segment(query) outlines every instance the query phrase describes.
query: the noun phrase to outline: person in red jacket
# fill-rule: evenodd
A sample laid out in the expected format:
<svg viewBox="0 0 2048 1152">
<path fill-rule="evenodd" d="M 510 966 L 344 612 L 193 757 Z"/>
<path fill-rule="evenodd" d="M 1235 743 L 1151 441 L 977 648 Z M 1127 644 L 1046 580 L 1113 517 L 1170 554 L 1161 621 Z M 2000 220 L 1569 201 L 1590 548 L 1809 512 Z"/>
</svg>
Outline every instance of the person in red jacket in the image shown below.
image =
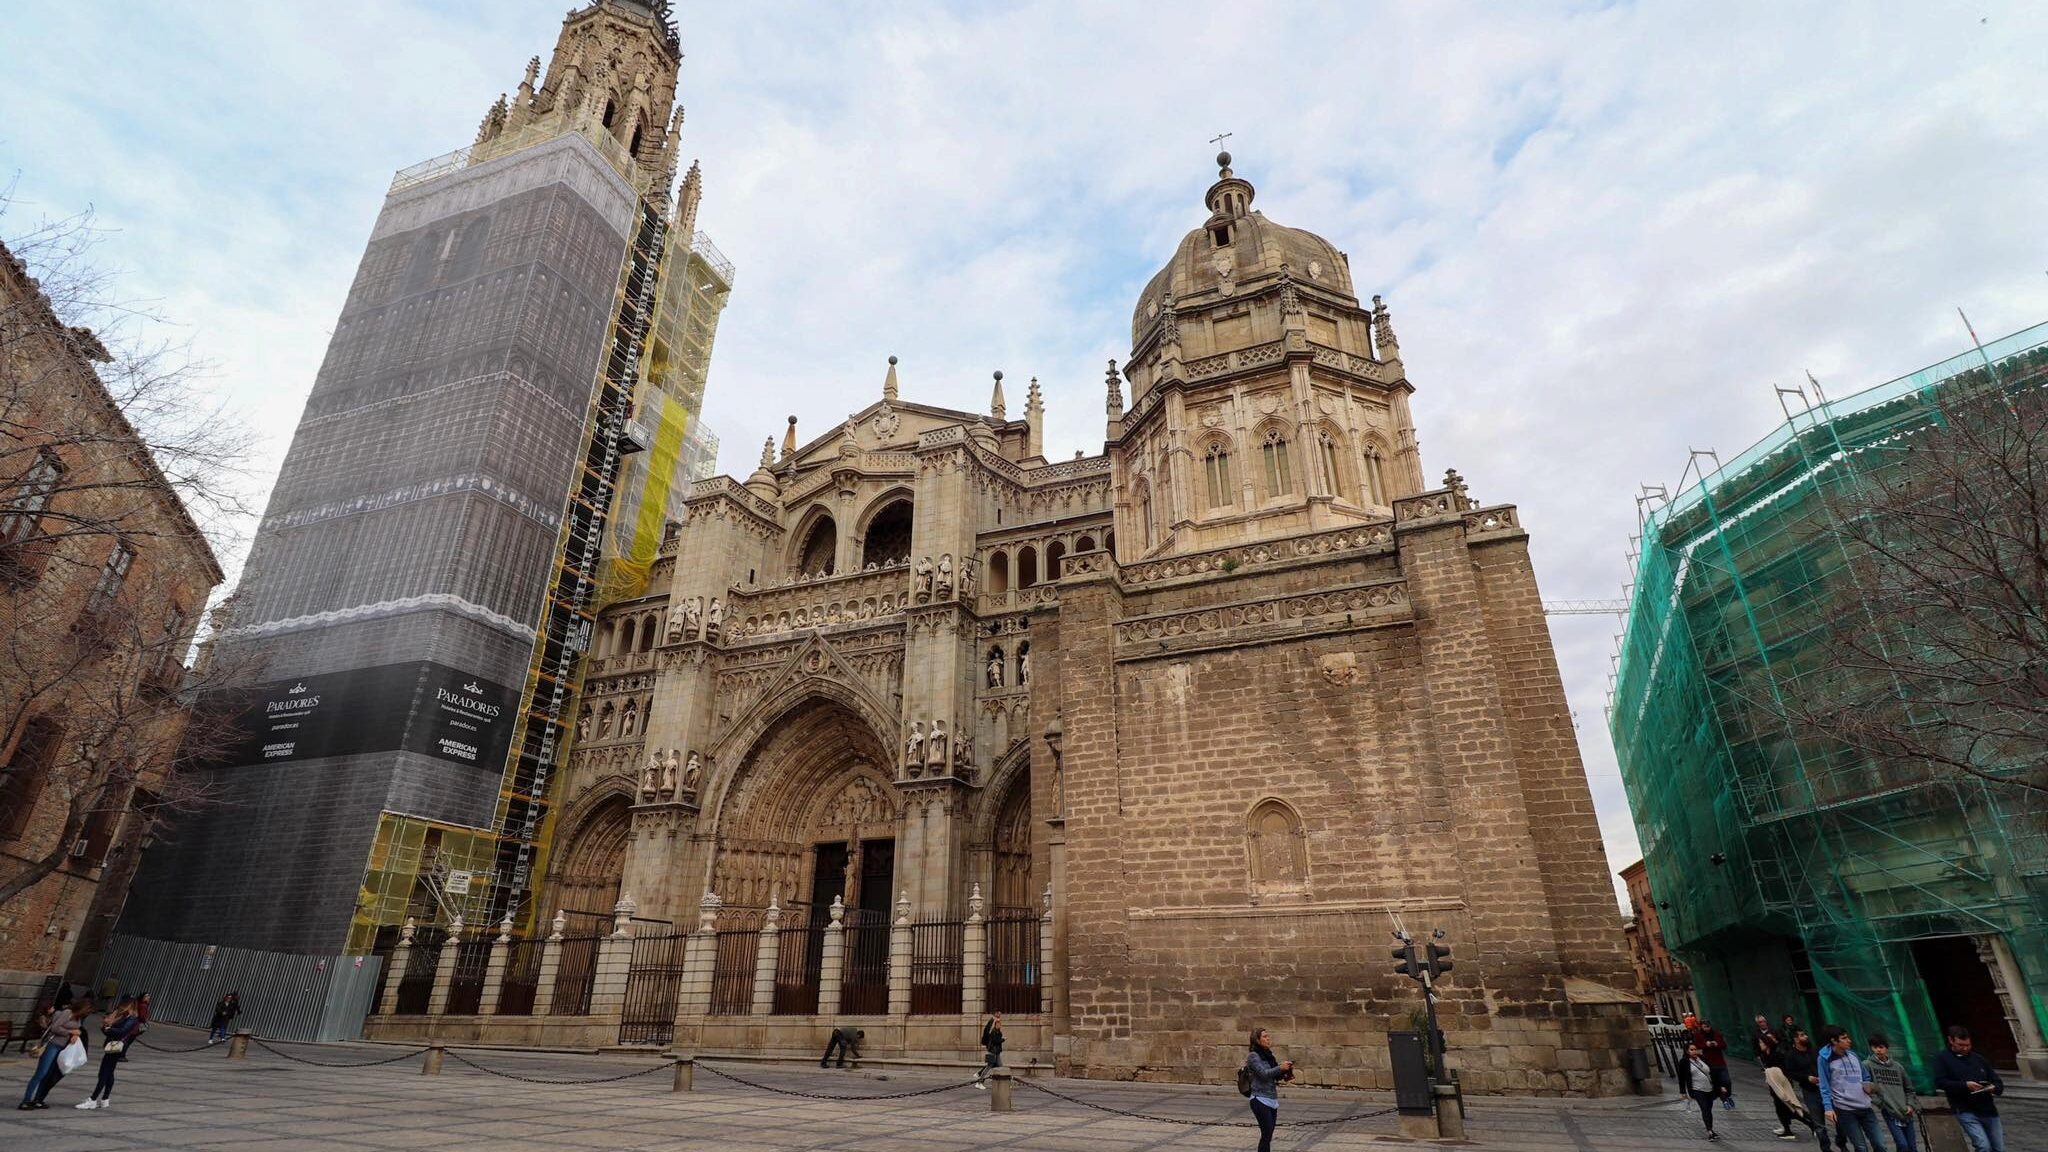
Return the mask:
<svg viewBox="0 0 2048 1152">
<path fill-rule="evenodd" d="M 1725 1038 L 1705 1019 L 1689 1018 L 1687 1042 L 1698 1046 L 1710 1073 L 1712 1086 L 1721 1097 L 1724 1109 L 1732 1110 L 1735 1106 L 1732 1095 L 1732 1081 L 1727 1064 Z"/>
</svg>

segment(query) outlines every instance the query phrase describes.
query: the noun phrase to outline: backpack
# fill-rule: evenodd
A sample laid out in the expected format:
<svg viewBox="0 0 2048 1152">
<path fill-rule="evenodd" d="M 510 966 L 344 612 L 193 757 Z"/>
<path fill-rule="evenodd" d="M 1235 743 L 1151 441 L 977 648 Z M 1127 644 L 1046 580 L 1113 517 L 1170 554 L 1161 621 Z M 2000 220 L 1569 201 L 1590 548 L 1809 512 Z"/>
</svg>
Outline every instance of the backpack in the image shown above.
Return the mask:
<svg viewBox="0 0 2048 1152">
<path fill-rule="evenodd" d="M 1250 1097 L 1255 1089 L 1255 1082 L 1248 1057 L 1246 1061 L 1237 1071 L 1237 1089 L 1241 1096 Z"/>
</svg>

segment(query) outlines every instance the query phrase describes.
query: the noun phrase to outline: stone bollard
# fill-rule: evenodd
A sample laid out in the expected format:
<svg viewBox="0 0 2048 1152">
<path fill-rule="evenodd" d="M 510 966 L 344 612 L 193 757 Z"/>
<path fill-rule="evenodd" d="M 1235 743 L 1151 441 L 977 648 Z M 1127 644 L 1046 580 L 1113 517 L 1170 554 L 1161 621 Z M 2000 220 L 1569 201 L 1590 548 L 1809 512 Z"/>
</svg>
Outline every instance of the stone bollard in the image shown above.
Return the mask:
<svg viewBox="0 0 2048 1152">
<path fill-rule="evenodd" d="M 677 1058 L 674 1063 L 673 1092 L 693 1092 L 694 1064 L 694 1057 L 685 1056 Z"/>
<path fill-rule="evenodd" d="M 436 1044 L 428 1047 L 425 1052 L 421 1071 L 421 1075 L 440 1075 L 446 1050 L 443 1045 Z"/>
<path fill-rule="evenodd" d="M 991 1113 L 1005 1113 L 1013 1111 L 1013 1078 L 1010 1069 L 1000 1066 L 990 1070 L 988 1080 Z"/>
<path fill-rule="evenodd" d="M 1437 1083 L 1432 1086 L 1436 1104 L 1438 1136 L 1443 1139 L 1464 1140 L 1466 1136 L 1461 1099 L 1457 1085 L 1450 1083 Z"/>
<path fill-rule="evenodd" d="M 245 1029 L 234 1032 L 230 1038 L 227 1058 L 231 1060 L 247 1059 L 248 1044 L 253 1032 Z"/>
</svg>

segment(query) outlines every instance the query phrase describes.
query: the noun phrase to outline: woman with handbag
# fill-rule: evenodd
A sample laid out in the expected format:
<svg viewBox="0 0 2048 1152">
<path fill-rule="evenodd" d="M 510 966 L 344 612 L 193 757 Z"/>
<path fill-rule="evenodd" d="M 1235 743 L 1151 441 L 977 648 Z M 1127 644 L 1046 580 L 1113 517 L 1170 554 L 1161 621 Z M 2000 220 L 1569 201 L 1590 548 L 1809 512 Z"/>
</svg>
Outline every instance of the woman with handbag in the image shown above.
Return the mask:
<svg viewBox="0 0 2048 1152">
<path fill-rule="evenodd" d="M 43 1037 L 43 1048 L 35 1071 L 27 1085 L 17 1110 L 44 1109 L 49 1091 L 65 1076 L 67 1063 L 74 1068 L 82 1064 L 85 1058 L 82 1039 L 83 1021 L 93 1011 L 90 997 L 80 997 L 68 1006 L 54 1011 Z"/>
<path fill-rule="evenodd" d="M 90 1097 L 76 1106 L 80 1111 L 110 1107 L 117 1065 L 126 1058 L 126 1049 L 143 1027 L 140 1001 L 125 998 L 102 1022 L 102 1032 L 105 1039 L 97 1082 Z"/>
</svg>

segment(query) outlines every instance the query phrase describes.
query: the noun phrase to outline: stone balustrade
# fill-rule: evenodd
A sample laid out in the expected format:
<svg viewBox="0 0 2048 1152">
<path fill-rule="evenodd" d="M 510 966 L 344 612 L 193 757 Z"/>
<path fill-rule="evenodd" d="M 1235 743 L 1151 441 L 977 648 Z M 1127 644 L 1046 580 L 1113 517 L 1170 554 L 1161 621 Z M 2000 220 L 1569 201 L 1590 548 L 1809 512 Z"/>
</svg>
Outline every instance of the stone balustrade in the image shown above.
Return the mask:
<svg viewBox="0 0 2048 1152">
<path fill-rule="evenodd" d="M 726 615 L 725 638 L 729 644 L 798 630 L 887 619 L 899 615 L 910 602 L 911 575 L 907 562 L 860 572 L 815 578 L 777 587 L 732 590 Z"/>
</svg>

